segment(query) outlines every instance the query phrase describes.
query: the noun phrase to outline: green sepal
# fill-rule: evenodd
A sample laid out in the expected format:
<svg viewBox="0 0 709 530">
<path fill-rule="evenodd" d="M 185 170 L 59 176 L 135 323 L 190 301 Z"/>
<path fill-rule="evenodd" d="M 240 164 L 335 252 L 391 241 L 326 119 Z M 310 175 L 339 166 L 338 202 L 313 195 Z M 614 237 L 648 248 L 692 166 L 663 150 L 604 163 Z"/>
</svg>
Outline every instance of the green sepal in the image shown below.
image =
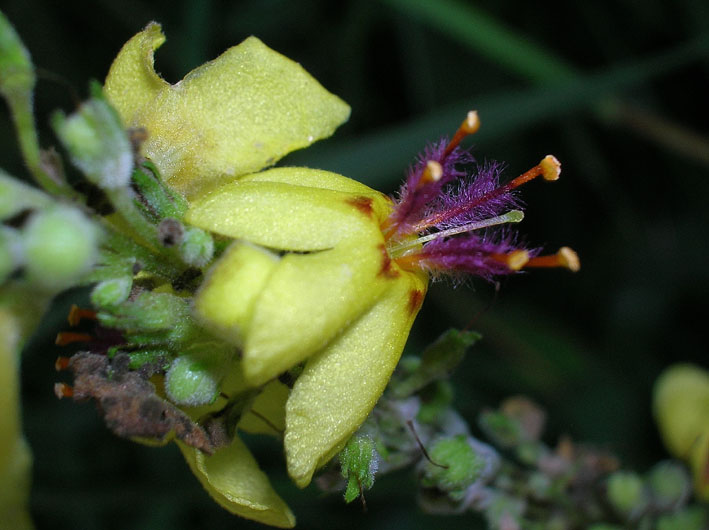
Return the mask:
<svg viewBox="0 0 709 530">
<path fill-rule="evenodd" d="M 349 503 L 359 497 L 364 490 L 370 489 L 373 485 L 378 466 L 379 456 L 376 450 L 374 440 L 367 435 L 355 434 L 347 443 L 339 455 L 342 476 L 347 480 L 347 486 L 344 495 L 345 502 Z"/>
</svg>

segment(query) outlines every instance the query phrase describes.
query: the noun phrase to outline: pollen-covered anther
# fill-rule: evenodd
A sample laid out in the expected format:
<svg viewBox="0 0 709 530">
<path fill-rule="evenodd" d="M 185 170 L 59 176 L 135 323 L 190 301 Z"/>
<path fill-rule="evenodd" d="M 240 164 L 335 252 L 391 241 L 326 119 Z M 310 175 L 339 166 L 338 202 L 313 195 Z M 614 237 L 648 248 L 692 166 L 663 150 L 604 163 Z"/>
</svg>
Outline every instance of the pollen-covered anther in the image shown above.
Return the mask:
<svg viewBox="0 0 709 530">
<path fill-rule="evenodd" d="M 460 143 L 466 136 L 476 133 L 480 127 L 480 122 L 477 111 L 472 110 L 468 112 L 466 117 L 459 127 L 451 140 L 447 146 L 444 152 L 443 158 L 447 157 Z"/>
<path fill-rule="evenodd" d="M 549 181 L 554 181 L 558 179 L 560 175 L 561 171 L 561 164 L 557 158 L 552 155 L 548 155 L 540 162 L 539 166 L 541 169 L 544 180 Z"/>
<path fill-rule="evenodd" d="M 63 346 L 78 342 L 89 342 L 94 339 L 91 335 L 83 333 L 67 332 L 61 332 L 57 334 L 55 341 L 55 345 Z"/>
<path fill-rule="evenodd" d="M 556 254 L 544 256 L 535 257 L 529 260 L 525 267 L 549 268 L 556 267 L 566 268 L 572 272 L 576 272 L 580 270 L 580 261 L 576 252 L 568 247 L 563 247 L 558 250 Z"/>
<path fill-rule="evenodd" d="M 72 397 L 74 394 L 74 389 L 70 385 L 63 383 L 54 383 L 54 392 L 57 398 L 59 399 Z"/>
<path fill-rule="evenodd" d="M 96 320 L 96 312 L 93 310 L 80 308 L 75 304 L 71 306 L 67 319 L 70 326 L 74 327 L 78 325 L 82 319 Z"/>
<path fill-rule="evenodd" d="M 530 259 L 528 251 L 524 250 L 516 250 L 509 253 L 503 254 L 492 254 L 491 258 L 506 265 L 511 271 L 519 271 L 529 263 Z"/>
<path fill-rule="evenodd" d="M 429 160 L 426 165 L 421 177 L 418 182 L 416 188 L 419 189 L 428 184 L 434 182 L 438 182 L 442 178 L 443 174 L 443 169 L 440 163 L 432 160 Z"/>
</svg>

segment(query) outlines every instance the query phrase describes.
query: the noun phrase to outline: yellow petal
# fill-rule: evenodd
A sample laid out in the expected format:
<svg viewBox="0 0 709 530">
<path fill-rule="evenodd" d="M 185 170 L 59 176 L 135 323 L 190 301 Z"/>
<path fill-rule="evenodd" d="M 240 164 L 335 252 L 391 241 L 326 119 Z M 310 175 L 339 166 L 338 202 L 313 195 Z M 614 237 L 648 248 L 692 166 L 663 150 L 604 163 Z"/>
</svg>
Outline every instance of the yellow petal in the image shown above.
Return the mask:
<svg viewBox="0 0 709 530">
<path fill-rule="evenodd" d="M 347 241 L 332 249 L 308 254 L 289 254 L 281 259 L 254 305 L 254 313 L 244 334 L 243 365 L 245 378 L 254 385 L 262 384 L 322 349 L 352 322 L 377 301 L 388 286 L 395 280 L 386 268 L 390 263 L 383 248 L 380 232 L 370 238 Z"/>
<path fill-rule="evenodd" d="M 295 524 L 295 517 L 288 507 L 272 488 L 267 477 L 259 468 L 257 463 L 243 442 L 236 435 L 231 445 L 221 449 L 211 456 L 177 442 L 192 471 L 215 501 L 232 513 L 264 524 L 284 528 L 292 528 Z"/>
<path fill-rule="evenodd" d="M 210 270 L 194 300 L 195 313 L 206 326 L 226 340 L 238 346 L 243 344 L 244 329 L 253 314 L 255 302 L 278 264 L 279 258 L 268 250 L 246 243 L 238 242 L 231 245 L 216 264 Z"/>
<path fill-rule="evenodd" d="M 168 183 L 189 197 L 222 180 L 253 172 L 273 164 L 290 151 L 308 146 L 317 140 L 328 136 L 349 117 L 350 109 L 344 102 L 327 91 L 298 64 L 270 49 L 255 37 L 250 37 L 239 45 L 231 48 L 216 59 L 193 70 L 179 83 L 170 85 L 159 79 L 153 69 L 152 53 L 164 40 L 157 25 L 151 25 L 129 42 L 116 59 L 106 80 L 106 91 L 110 100 L 119 110 L 127 126 L 146 128 L 149 134 L 143 153 L 155 163 Z M 130 86 L 136 81 L 137 89 Z"/>
<path fill-rule="evenodd" d="M 329 249 L 341 242 L 358 236 L 364 231 L 372 234 L 391 210 L 391 202 L 380 194 L 358 183 L 331 173 L 300 168 L 277 168 L 228 183 L 194 200 L 191 204 L 185 219 L 189 224 L 226 236 L 245 240 L 279 250 L 306 251 Z M 321 183 L 327 181 L 331 188 L 313 187 L 284 182 L 291 179 L 296 182 L 310 180 L 309 177 Z M 350 187 L 357 191 L 330 189 L 335 187 L 340 188 Z"/>
<path fill-rule="evenodd" d="M 279 381 L 272 381 L 264 387 L 263 391 L 258 395 L 247 412 L 243 416 L 237 425 L 238 429 L 252 434 L 267 434 L 281 436 L 285 430 L 285 405 L 290 391 L 288 387 Z"/>
<path fill-rule="evenodd" d="M 144 30 L 133 37 L 125 44 L 114 61 L 107 77 L 105 85 L 105 91 L 106 95 L 118 112 L 125 124 L 131 124 L 135 115 L 152 102 L 161 90 L 166 90 L 170 85 L 155 73 L 154 66 L 154 51 L 166 41 L 159 24 L 151 22 Z"/>
<path fill-rule="evenodd" d="M 304 487 L 309 483 L 316 468 L 325 464 L 338 452 L 367 416 L 384 390 L 400 356 L 427 287 L 427 276 L 402 272 L 401 276 L 391 285 L 377 304 L 350 326 L 345 333 L 308 361 L 302 374 L 298 377 L 286 407 L 286 432 L 284 441 L 289 473 L 299 487 Z"/>
</svg>

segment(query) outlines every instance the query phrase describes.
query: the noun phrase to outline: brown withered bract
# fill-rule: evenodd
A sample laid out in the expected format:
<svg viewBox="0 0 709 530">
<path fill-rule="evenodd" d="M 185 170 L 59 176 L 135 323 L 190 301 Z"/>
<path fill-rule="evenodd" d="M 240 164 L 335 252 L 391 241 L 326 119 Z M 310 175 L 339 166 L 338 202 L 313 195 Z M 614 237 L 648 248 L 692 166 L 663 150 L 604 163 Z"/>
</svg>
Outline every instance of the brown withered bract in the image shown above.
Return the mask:
<svg viewBox="0 0 709 530">
<path fill-rule="evenodd" d="M 179 440 L 208 454 L 212 454 L 216 448 L 209 434 L 201 427 L 175 406 L 157 395 L 153 384 L 137 372 L 127 370 L 126 356 L 117 356 L 111 363 L 106 355 L 83 352 L 79 352 L 69 359 L 67 368 L 74 373 L 74 383 L 72 396 L 75 401 L 95 400 L 106 424 L 116 435 L 127 438 L 145 438 L 163 442 L 173 433 Z"/>
</svg>

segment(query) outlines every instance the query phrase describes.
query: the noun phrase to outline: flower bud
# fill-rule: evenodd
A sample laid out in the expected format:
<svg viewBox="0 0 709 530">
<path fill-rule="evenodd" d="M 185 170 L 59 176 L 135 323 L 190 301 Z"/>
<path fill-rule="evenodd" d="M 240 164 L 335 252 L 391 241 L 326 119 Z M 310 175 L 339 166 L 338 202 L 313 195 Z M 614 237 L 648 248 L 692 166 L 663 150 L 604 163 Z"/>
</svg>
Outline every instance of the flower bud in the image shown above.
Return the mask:
<svg viewBox="0 0 709 530">
<path fill-rule="evenodd" d="M 186 264 L 196 267 L 202 267 L 210 261 L 214 253 L 214 242 L 212 236 L 207 232 L 201 229 L 193 227 L 186 227 L 179 249 L 181 257 Z"/>
<path fill-rule="evenodd" d="M 76 209 L 64 206 L 59 206 L 34 214 L 23 230 L 26 261 L 26 272 L 29 280 L 48 290 L 60 290 L 70 286 L 79 280 L 84 273 L 93 265 L 96 255 L 98 232 L 93 222 Z"/>
<path fill-rule="evenodd" d="M 435 487 L 442 491 L 447 492 L 453 499 L 459 499 L 463 497 L 465 490 L 479 478 L 485 468 L 485 462 L 473 449 L 463 434 L 450 438 L 444 438 L 437 441 L 429 451 L 430 459 L 423 462 L 423 471 L 422 484 L 427 487 Z"/>
<path fill-rule="evenodd" d="M 648 475 L 647 481 L 654 504 L 660 510 L 665 511 L 677 508 L 685 502 L 691 491 L 691 483 L 690 478 L 682 465 L 674 461 L 664 461 L 655 465 Z"/>
<path fill-rule="evenodd" d="M 233 351 L 220 344 L 209 343 L 191 346 L 188 352 L 182 354 L 173 361 L 165 377 L 165 389 L 170 400 L 179 405 L 196 406 L 212 403 L 219 393 L 221 381 L 226 373 L 225 367 L 231 359 Z"/>
<path fill-rule="evenodd" d="M 123 187 L 129 184 L 133 166 L 133 154 L 130 142 L 117 114 L 105 99 L 93 98 L 82 104 L 77 112 L 68 117 L 58 112 L 53 118 L 53 125 L 57 135 L 70 154 L 73 162 L 91 182 L 103 189 L 113 189 Z"/>
<path fill-rule="evenodd" d="M 93 289 L 91 293 L 91 301 L 94 306 L 98 308 L 103 308 L 117 305 L 125 301 L 130 294 L 133 282 L 131 276 L 126 276 L 107 280 L 97 284 Z"/>
<path fill-rule="evenodd" d="M 642 480 L 636 473 L 630 472 L 619 471 L 614 473 L 609 477 L 607 487 L 607 494 L 609 500 L 613 506 L 620 514 L 629 519 L 633 518 L 645 509 L 647 502 L 647 497 L 644 484 Z"/>
</svg>

